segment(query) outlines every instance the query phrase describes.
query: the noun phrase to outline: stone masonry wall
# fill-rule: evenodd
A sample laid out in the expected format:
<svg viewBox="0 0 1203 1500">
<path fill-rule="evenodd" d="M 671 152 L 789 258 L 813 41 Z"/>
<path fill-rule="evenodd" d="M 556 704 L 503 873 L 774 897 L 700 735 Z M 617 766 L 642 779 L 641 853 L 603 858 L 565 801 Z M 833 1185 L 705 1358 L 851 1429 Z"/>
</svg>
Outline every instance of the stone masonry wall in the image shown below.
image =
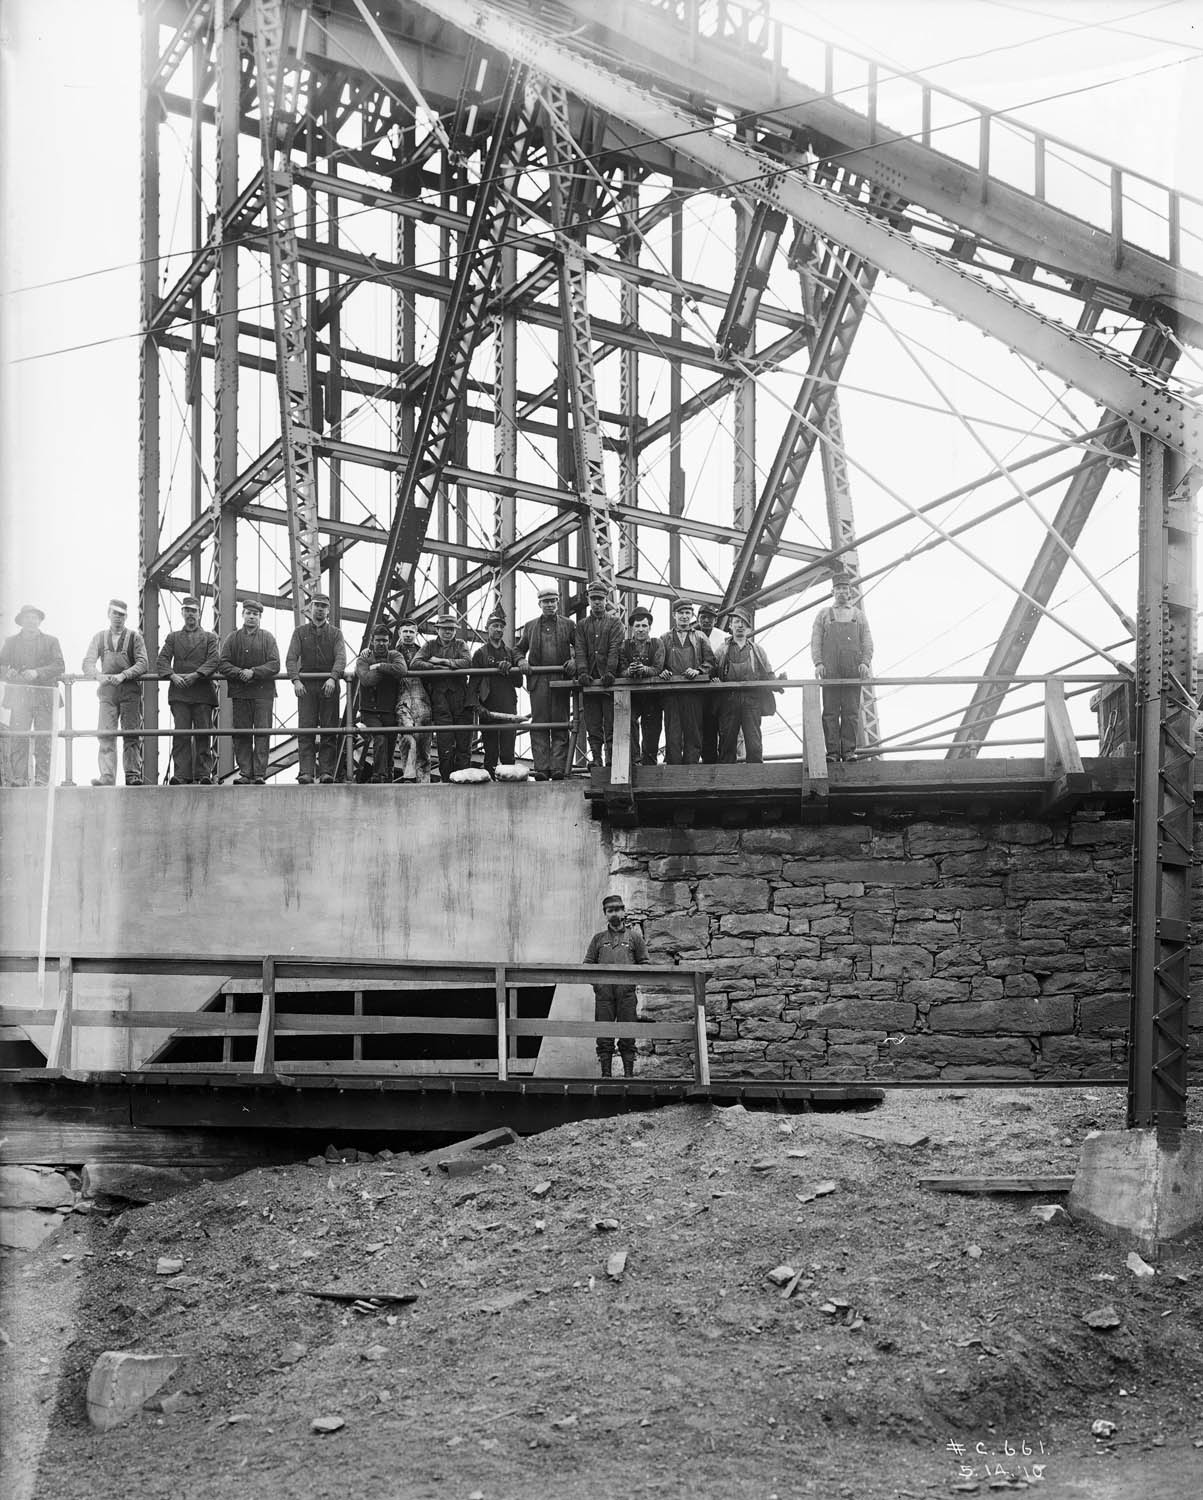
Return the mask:
<svg viewBox="0 0 1203 1500">
<path fill-rule="evenodd" d="M 1132 821 L 1079 814 L 1061 822 L 871 822 L 730 830 L 645 827 L 613 830 L 610 887 L 624 895 L 631 916 L 642 922 L 652 960 L 706 964 L 712 1075 L 766 1079 L 1122 1077 L 1127 1057 Z M 643 1044 L 642 1076 L 675 1076 L 693 1069 L 687 1044 Z M 647 993 L 647 1018 L 680 1018 L 681 997 Z M 1201 1005 L 1194 1005 L 1194 1041 L 1203 1043 Z"/>
</svg>

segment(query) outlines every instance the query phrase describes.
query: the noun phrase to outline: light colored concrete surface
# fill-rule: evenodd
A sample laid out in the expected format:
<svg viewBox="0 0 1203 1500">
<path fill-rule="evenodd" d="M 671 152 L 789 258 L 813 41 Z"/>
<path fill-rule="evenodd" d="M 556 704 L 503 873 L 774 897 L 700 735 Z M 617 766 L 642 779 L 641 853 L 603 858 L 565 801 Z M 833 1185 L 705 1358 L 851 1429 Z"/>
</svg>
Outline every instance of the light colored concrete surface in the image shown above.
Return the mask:
<svg viewBox="0 0 1203 1500">
<path fill-rule="evenodd" d="M 1150 1129 L 1103 1132 L 1086 1140 L 1067 1204 L 1072 1217 L 1089 1220 L 1105 1232 L 1151 1250 L 1160 1241 L 1176 1239 L 1203 1222 L 1203 1132 L 1160 1132 Z"/>
<path fill-rule="evenodd" d="M 588 1077 L 597 1073 L 596 1049 L 591 1037 L 548 1037 L 541 1045 L 535 1069 L 535 1077 Z M 592 985 L 564 985 L 557 986 L 549 1018 L 557 1020 L 592 1020 L 594 1016 L 594 995 Z"/>
<path fill-rule="evenodd" d="M 36 1208 L 51 1209 L 72 1204 L 75 1196 L 74 1191 L 65 1176 L 60 1173 L 19 1165 L 0 1165 L 0 1207 L 15 1209 L 24 1208 Z"/>
<path fill-rule="evenodd" d="M 266 952 L 371 959 L 578 962 L 599 919 L 610 859 L 601 824 L 593 823 L 579 783 L 416 787 L 58 788 L 55 795 L 47 952 L 128 954 L 174 951 L 260 957 Z M 39 939 L 46 793 L 39 788 L 5 793 L 0 830 L 0 947 L 36 951 Z M 116 974 L 100 985 L 138 1009 L 198 1008 L 213 991 L 213 981 Z M 101 1032 L 80 1030 L 76 1035 L 76 1067 L 137 1066 L 163 1042 L 165 1033 L 135 1032 L 132 1053 L 118 1058 Z M 34 976 L 6 976 L 0 983 L 3 1004 L 38 1005 Z M 31 1039 L 45 1049 L 49 1028 L 30 1031 Z M 55 1004 L 53 971 L 45 1004 Z"/>
<path fill-rule="evenodd" d="M 62 1221 L 61 1216 L 52 1212 L 29 1208 L 25 1209 L 0 1209 L 0 1246 L 23 1251 L 34 1250 L 59 1227 Z"/>
</svg>

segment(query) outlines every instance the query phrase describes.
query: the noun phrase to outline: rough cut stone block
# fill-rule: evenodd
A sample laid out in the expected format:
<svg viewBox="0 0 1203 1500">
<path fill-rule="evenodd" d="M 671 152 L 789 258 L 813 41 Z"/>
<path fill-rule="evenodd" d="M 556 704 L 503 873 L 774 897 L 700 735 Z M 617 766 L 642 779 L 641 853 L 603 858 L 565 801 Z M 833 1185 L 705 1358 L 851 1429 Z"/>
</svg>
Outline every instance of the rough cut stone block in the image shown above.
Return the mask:
<svg viewBox="0 0 1203 1500">
<path fill-rule="evenodd" d="M 871 947 L 872 976 L 879 979 L 892 977 L 909 978 L 927 978 L 933 974 L 933 956 L 926 949 L 911 945 L 892 944 Z"/>
<path fill-rule="evenodd" d="M 726 957 L 750 955 L 753 953 L 753 940 L 749 938 L 740 938 L 723 935 L 711 937 L 709 944 L 709 954 L 713 957 Z"/>
<path fill-rule="evenodd" d="M 780 856 L 767 855 L 749 856 L 734 853 L 727 855 L 676 855 L 652 859 L 649 864 L 649 875 L 656 880 L 678 880 L 716 874 L 735 875 L 780 875 L 782 861 Z"/>
<path fill-rule="evenodd" d="M 966 981 L 943 978 L 927 978 L 907 981 L 902 988 L 902 998 L 905 1002 L 919 1006 L 940 1005 L 952 1002 L 968 1001 L 970 997 L 970 987 Z"/>
<path fill-rule="evenodd" d="M 1031 937 L 1043 929 L 1051 932 L 1064 934 L 1071 929 L 1088 927 L 1106 916 L 1095 902 L 1082 902 L 1047 900 L 1031 900 L 1022 909 L 1021 933 L 1025 937 Z"/>
<path fill-rule="evenodd" d="M 857 912 L 853 917 L 852 930 L 855 937 L 860 941 L 867 943 L 889 943 L 894 935 L 894 917 L 892 911 Z"/>
<path fill-rule="evenodd" d="M 690 910 L 693 898 L 689 883 L 685 881 L 634 880 L 625 883 L 623 892 L 628 908 L 640 912 L 654 913 L 667 910 L 676 913 L 684 913 Z"/>
<path fill-rule="evenodd" d="M 941 876 L 945 881 L 953 882 L 968 879 L 982 879 L 988 876 L 996 878 L 1009 872 L 1013 864 L 1012 856 L 1009 851 L 993 846 L 983 850 L 962 854 L 947 854 L 940 859 Z"/>
<path fill-rule="evenodd" d="M 782 1010 L 782 1001 L 780 997 L 764 997 L 753 998 L 731 1003 L 731 1016 L 738 1021 L 745 1020 L 776 1020 L 780 1018 Z"/>
<path fill-rule="evenodd" d="M 835 915 L 828 917 L 810 918 L 810 932 L 817 937 L 851 937 L 851 918 L 847 916 Z"/>
<path fill-rule="evenodd" d="M 865 893 L 865 888 L 862 882 L 828 882 L 825 887 L 825 894 L 829 899 L 843 902 L 847 900 L 862 897 Z"/>
<path fill-rule="evenodd" d="M 88 1382 L 86 1398 L 88 1420 L 99 1430 L 108 1430 L 127 1421 L 139 1411 L 146 1400 L 157 1392 L 178 1370 L 180 1362 L 176 1356 L 106 1351 L 95 1362 Z"/>
<path fill-rule="evenodd" d="M 799 829 L 798 851 L 803 857 L 824 858 L 841 858 L 854 857 L 865 850 L 871 838 L 870 830 L 862 824 L 827 824 L 808 828 Z"/>
<path fill-rule="evenodd" d="M 746 829 L 739 834 L 739 849 L 749 854 L 760 854 L 764 853 L 781 854 L 789 853 L 799 848 L 808 830 L 797 828 Z"/>
<path fill-rule="evenodd" d="M 900 944 L 912 944 L 927 948 L 937 954 L 948 946 L 955 944 L 960 934 L 955 921 L 922 921 L 904 920 L 900 918 L 895 924 L 894 941 Z"/>
<path fill-rule="evenodd" d="M 784 861 L 781 874 L 785 880 L 793 882 L 858 882 L 870 886 L 907 886 L 934 885 L 939 872 L 934 862 L 923 860 L 877 860 L 861 859 L 832 861 Z"/>
<path fill-rule="evenodd" d="M 733 831 L 644 827 L 625 833 L 629 849 L 638 853 L 659 855 L 682 854 L 688 855 L 730 853 L 737 849 L 737 837 Z"/>
<path fill-rule="evenodd" d="M 812 911 L 829 908 L 823 889 L 821 885 L 799 887 L 790 885 L 774 888 L 772 898 L 772 909 L 779 910 L 807 909 L 809 915 Z"/>
<path fill-rule="evenodd" d="M 679 952 L 683 949 L 705 946 L 709 935 L 709 920 L 704 916 L 668 916 L 651 918 L 645 925 L 644 936 L 649 948 Z"/>
<path fill-rule="evenodd" d="M 963 1032 L 996 1036 L 1000 1034 L 1024 1034 L 1067 1033 L 1073 1031 L 1073 1002 L 1063 997 L 1046 1001 L 1011 999 L 945 1004 L 931 1007 L 927 1022 L 933 1032 Z"/>
<path fill-rule="evenodd" d="M 1047 1067 L 1074 1073 L 1082 1073 L 1106 1076 L 1118 1073 L 1122 1065 L 1114 1055 L 1112 1044 L 1106 1041 L 1069 1036 L 1053 1036 L 1043 1039 L 1040 1049 L 1041 1060 Z"/>
<path fill-rule="evenodd" d="M 900 890 L 896 892 L 896 901 L 900 911 L 904 908 L 924 906 L 941 915 L 950 912 L 970 911 L 986 908 L 996 908 L 1004 906 L 1004 894 L 997 884 L 951 885 L 921 890 Z M 961 934 L 966 935 L 963 925 Z"/>
<path fill-rule="evenodd" d="M 1009 822 L 997 825 L 992 832 L 994 839 L 1001 843 L 1036 846 L 1042 844 L 1050 844 L 1052 840 L 1052 832 L 1047 824 L 1024 822 Z"/>
<path fill-rule="evenodd" d="M 1075 820 L 1070 828 L 1069 841 L 1072 846 L 1121 845 L 1131 849 L 1133 841 L 1133 822 L 1126 819 L 1091 821 Z"/>
<path fill-rule="evenodd" d="M 1033 1044 L 1025 1038 L 978 1035 L 971 1036 L 926 1035 L 907 1039 L 899 1048 L 938 1065 L 971 1065 L 1029 1067 L 1033 1060 Z"/>
<path fill-rule="evenodd" d="M 1004 992 L 1007 997 L 1037 997 L 1040 993 L 1040 984 L 1033 975 L 1025 973 L 1007 974 L 1004 979 Z"/>
<path fill-rule="evenodd" d="M 754 940 L 755 954 L 764 956 L 817 958 L 821 956 L 823 950 L 819 939 L 809 936 L 773 935 L 758 937 Z"/>
<path fill-rule="evenodd" d="M 934 971 L 937 975 L 951 979 L 974 976 L 981 972 L 983 961 L 983 951 L 970 943 L 955 943 L 935 953 L 935 966 Z"/>
<path fill-rule="evenodd" d="M 785 933 L 789 927 L 789 920 L 785 915 L 772 912 L 755 912 L 725 915 L 719 919 L 719 929 L 722 934 L 734 936 L 756 936 Z"/>
<path fill-rule="evenodd" d="M 61 1173 L 33 1167 L 8 1165 L 0 1167 L 0 1208 L 53 1208 L 71 1205 L 74 1201 L 74 1192 L 69 1182 Z"/>
<path fill-rule="evenodd" d="M 944 854 L 960 851 L 986 849 L 986 839 L 977 829 L 929 823 L 916 823 L 907 828 L 905 836 L 908 851 L 912 857 Z"/>
<path fill-rule="evenodd" d="M 1004 994 L 1004 987 L 1002 981 L 993 977 L 980 975 L 971 980 L 970 989 L 971 999 L 977 1002 L 991 1002 L 1001 1000 Z"/>
<path fill-rule="evenodd" d="M 796 1027 L 791 1023 L 767 1020 L 749 1020 L 739 1024 L 739 1037 L 744 1040 L 781 1042 L 793 1039 L 796 1034 Z"/>
<path fill-rule="evenodd" d="M 1013 872 L 1007 879 L 1007 892 L 1013 899 L 1084 900 L 1107 902 L 1111 895 L 1111 883 L 1106 876 L 1092 872 L 1076 874 L 1062 871 L 1038 872 L 1037 871 Z"/>
<path fill-rule="evenodd" d="M 916 1006 L 895 1001 L 881 1001 L 845 999 L 818 1006 L 807 1014 L 807 1024 L 814 1027 L 834 1027 L 883 1031 L 911 1030 L 917 1024 Z"/>
<path fill-rule="evenodd" d="M 1083 1034 L 1102 1032 L 1127 1032 L 1130 1022 L 1130 997 L 1125 991 L 1092 995 L 1080 1001 L 1080 1029 Z"/>
<path fill-rule="evenodd" d="M 36 1249 L 63 1221 L 59 1215 L 51 1211 L 42 1211 L 35 1209 L 5 1209 L 0 1209 L 0 1246 L 26 1251 Z"/>
<path fill-rule="evenodd" d="M 792 976 L 796 979 L 812 979 L 849 980 L 853 974 L 853 962 L 851 958 L 837 957 L 839 958 L 798 958 L 792 962 Z"/>
<path fill-rule="evenodd" d="M 715 876 L 699 880 L 697 891 L 697 903 L 699 911 L 727 914 L 734 912 L 765 911 L 769 908 L 770 889 L 766 880 L 725 876 Z"/>
<path fill-rule="evenodd" d="M 960 920 L 962 939 L 973 942 L 996 940 L 1018 936 L 1020 927 L 1020 913 L 1014 909 L 1000 911 L 968 910 L 963 911 Z"/>
<path fill-rule="evenodd" d="M 1058 871 L 1079 874 L 1100 868 L 1098 856 L 1091 850 L 1072 849 L 1060 848 L 1017 849 L 1011 851 L 1011 864 L 1014 870 L 1048 873 Z"/>
</svg>

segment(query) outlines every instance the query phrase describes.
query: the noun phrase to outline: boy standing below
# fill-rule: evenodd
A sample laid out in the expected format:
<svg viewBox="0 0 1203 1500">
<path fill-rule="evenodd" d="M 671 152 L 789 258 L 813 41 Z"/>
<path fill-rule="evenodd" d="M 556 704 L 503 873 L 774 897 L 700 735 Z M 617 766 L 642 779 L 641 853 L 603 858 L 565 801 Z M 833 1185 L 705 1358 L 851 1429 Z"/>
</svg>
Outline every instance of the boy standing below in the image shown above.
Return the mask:
<svg viewBox="0 0 1203 1500">
<path fill-rule="evenodd" d="M 640 931 L 627 927 L 624 901 L 618 895 L 606 895 L 602 904 L 608 926 L 591 937 L 583 963 L 608 967 L 648 964 L 648 955 L 646 945 Z M 595 995 L 595 1021 L 602 1022 L 632 1023 L 637 1020 L 637 991 L 634 985 L 594 985 Z M 611 1077 L 614 1047 L 614 1037 L 597 1037 L 597 1052 L 601 1077 Z M 618 1039 L 618 1048 L 625 1076 L 633 1076 L 635 1071 L 636 1043 L 634 1037 L 626 1036 Z"/>
</svg>

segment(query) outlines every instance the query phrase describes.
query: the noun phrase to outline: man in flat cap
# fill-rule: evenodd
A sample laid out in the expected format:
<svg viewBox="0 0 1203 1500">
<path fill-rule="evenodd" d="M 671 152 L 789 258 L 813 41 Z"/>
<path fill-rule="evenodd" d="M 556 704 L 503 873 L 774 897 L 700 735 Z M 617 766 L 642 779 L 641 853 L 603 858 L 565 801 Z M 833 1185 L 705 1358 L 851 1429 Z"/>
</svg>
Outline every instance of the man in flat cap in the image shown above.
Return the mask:
<svg viewBox="0 0 1203 1500">
<path fill-rule="evenodd" d="M 13 785 L 29 785 L 29 741 L 25 737 L 32 728 L 34 735 L 35 785 L 44 786 L 49 782 L 54 699 L 58 683 L 65 674 L 65 663 L 58 640 L 40 629 L 45 613 L 36 606 L 27 604 L 20 609 L 15 620 L 19 632 L 5 640 L 0 650 L 0 675 L 7 685 L 3 699 L 9 712 L 9 729 L 22 737 L 11 741 L 10 773 Z"/>
<path fill-rule="evenodd" d="M 532 720 L 536 723 L 563 723 L 563 728 L 530 730 L 530 739 L 535 781 L 564 780 L 568 769 L 571 736 L 568 724 L 571 709 L 569 693 L 551 686 L 553 679 L 549 674 L 532 675 L 531 669 L 538 667 L 555 667 L 567 677 L 572 677 L 574 669 L 574 623 L 558 613 L 559 595 L 556 589 L 548 587 L 538 593 L 540 615 L 524 625 L 517 647 L 520 668 L 527 674 Z"/>
<path fill-rule="evenodd" d="M 234 730 L 271 729 L 277 677 L 280 672 L 280 661 L 277 643 L 271 633 L 261 628 L 262 606 L 257 600 L 248 599 L 243 602 L 243 622 L 241 628 L 227 636 L 220 649 L 218 669 L 227 682 Z M 235 733 L 232 737 L 234 755 L 237 766 L 234 784 L 265 784 L 270 750 L 270 737 L 266 734 Z"/>
<path fill-rule="evenodd" d="M 620 620 L 607 612 L 610 591 L 604 583 L 594 581 L 587 588 L 588 614 L 575 625 L 574 646 L 578 684 L 582 687 L 612 688 L 617 671 L 619 651 L 623 640 L 623 628 Z M 613 696 L 588 693 L 583 695 L 583 715 L 592 766 L 598 767 L 612 764 L 613 718 Z"/>
<path fill-rule="evenodd" d="M 126 626 L 127 606 L 124 600 L 113 598 L 108 603 L 109 626 L 92 637 L 83 661 L 83 673 L 98 682 L 99 777 L 93 779 L 93 786 L 113 786 L 116 779 L 116 731 L 121 728 L 123 741 L 123 770 L 127 787 L 142 785 L 143 759 L 141 732 L 143 727 L 142 684 L 140 680 L 149 669 L 148 657 L 142 634 Z"/>
<path fill-rule="evenodd" d="M 773 711 L 773 692 L 781 689 L 752 689 L 724 691 L 719 697 L 719 737 L 720 759 L 733 764 L 737 758 L 739 735 L 743 733 L 746 763 L 763 763 L 762 716 Z M 752 614 L 744 605 L 737 605 L 730 613 L 731 638 L 720 645 L 716 653 L 716 677 L 721 682 L 765 681 L 774 676 L 767 655 L 762 647 L 751 639 Z"/>
<path fill-rule="evenodd" d="M 346 669 L 346 649 L 342 632 L 330 621 L 330 601 L 327 595 L 317 593 L 309 601 L 309 619 L 294 630 L 286 656 L 286 673 L 292 679 L 298 702 L 298 728 L 302 730 L 337 729 L 340 724 L 340 685 Z M 298 736 L 299 784 L 313 784 L 316 765 L 319 782 L 329 784 L 335 780 L 342 748 L 339 734 L 302 734 Z"/>
<path fill-rule="evenodd" d="M 672 604 L 673 628 L 660 638 L 665 660 L 660 673 L 661 680 L 694 683 L 708 683 L 714 671 L 714 656 L 708 641 L 694 627 L 694 604 L 685 598 L 676 598 Z M 664 721 L 667 764 L 698 764 L 701 758 L 701 696 L 699 692 L 677 690 L 664 694 Z"/>
<path fill-rule="evenodd" d="M 431 722 L 431 705 L 420 676 L 411 669 L 423 647 L 418 637 L 418 625 L 416 619 L 408 618 L 400 622 L 397 649 L 411 671 L 400 683 L 397 705 L 398 722 L 402 727 L 399 746 L 401 763 L 400 780 L 404 782 L 428 783 L 430 775 L 430 732 L 416 732 Z"/>
<path fill-rule="evenodd" d="M 216 635 L 200 626 L 200 601 L 190 594 L 181 600 L 182 626 L 168 633 L 158 655 L 155 672 L 161 677 L 170 676 L 168 702 L 177 734 L 172 739 L 173 772 L 169 784 L 213 784 L 216 761 L 212 739 L 206 735 L 192 735 L 182 731 L 211 731 L 214 726 L 217 701 L 215 679 L 219 663 L 219 647 Z"/>
<path fill-rule="evenodd" d="M 823 710 L 822 714 L 827 760 L 842 761 L 854 757 L 859 737 L 862 691 L 858 680 L 870 677 L 873 643 L 866 615 L 854 602 L 855 579 L 843 569 L 832 575 L 832 603 L 818 611 L 813 625 L 811 646 L 816 678 L 854 679 L 822 689 Z"/>
<path fill-rule="evenodd" d="M 499 727 L 503 722 L 516 720 L 518 713 L 517 686 L 519 680 L 517 652 L 504 641 L 505 615 L 495 611 L 486 622 L 486 641 L 472 653 L 473 667 L 491 669 L 499 675 L 475 678 L 475 694 L 481 729 L 484 768 L 495 775 L 498 764 L 513 765 L 516 751 L 515 729 Z"/>
<path fill-rule="evenodd" d="M 617 674 L 620 679 L 647 684 L 659 676 L 664 662 L 662 642 L 651 636 L 652 612 L 644 606 L 634 610 L 629 617 L 629 635 L 620 648 Z M 650 691 L 632 693 L 631 724 L 631 761 L 647 765 L 656 765 L 662 726 L 661 695 Z"/>
<path fill-rule="evenodd" d="M 397 723 L 397 700 L 401 683 L 410 671 L 405 656 L 390 646 L 390 631 L 387 624 L 379 623 L 371 630 L 369 645 L 358 657 L 355 664 L 355 674 L 359 684 L 358 715 L 361 723 L 372 732 L 370 746 L 371 781 L 377 784 L 392 783 L 396 734 L 388 730 Z"/>
<path fill-rule="evenodd" d="M 470 654 L 465 643 L 457 636 L 458 622 L 455 614 L 447 612 L 437 616 L 435 638 L 424 645 L 413 660 L 412 671 L 423 674 L 431 707 L 431 717 L 435 726 L 440 778 L 446 784 L 455 771 L 469 769 L 472 731 L 469 727 L 450 729 L 437 727 L 451 725 L 466 726 L 473 712 L 472 688 L 466 670 L 471 664 Z"/>
</svg>

